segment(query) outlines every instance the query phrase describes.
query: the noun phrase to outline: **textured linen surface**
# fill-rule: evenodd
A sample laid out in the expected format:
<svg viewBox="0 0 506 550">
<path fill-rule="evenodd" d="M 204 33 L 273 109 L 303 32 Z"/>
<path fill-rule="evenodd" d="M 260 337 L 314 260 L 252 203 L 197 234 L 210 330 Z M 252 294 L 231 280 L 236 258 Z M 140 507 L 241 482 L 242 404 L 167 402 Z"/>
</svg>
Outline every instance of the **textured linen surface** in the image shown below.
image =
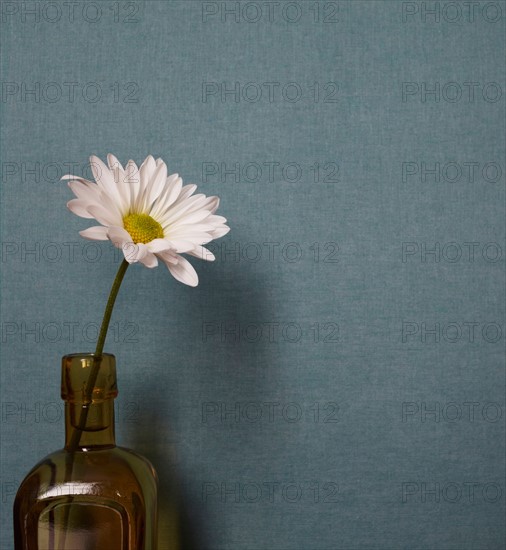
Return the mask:
<svg viewBox="0 0 506 550">
<path fill-rule="evenodd" d="M 208 195 L 218 194 L 232 232 L 212 245 L 214 264 L 191 259 L 201 279 L 195 290 L 175 281 L 163 265 L 153 271 L 137 265 L 128 270 L 114 313 L 106 349 L 116 355 L 118 368 L 117 441 L 151 459 L 160 476 L 160 548 L 169 548 L 171 498 L 177 493 L 187 547 L 231 550 L 500 549 L 505 545 L 504 345 L 505 121 L 505 2 L 367 2 L 207 2 L 194 1 L 78 2 L 1 2 L 1 323 L 1 550 L 12 550 L 12 504 L 17 486 L 34 462 L 63 444 L 62 403 L 59 398 L 60 359 L 63 354 L 93 350 L 97 327 L 120 258 L 111 243 L 88 244 L 77 232 L 93 224 L 70 213 L 64 205 L 73 195 L 59 177 L 69 171 L 88 176 L 87 159 L 92 154 L 140 162 L 149 154 L 165 159 L 170 169 Z"/>
</svg>

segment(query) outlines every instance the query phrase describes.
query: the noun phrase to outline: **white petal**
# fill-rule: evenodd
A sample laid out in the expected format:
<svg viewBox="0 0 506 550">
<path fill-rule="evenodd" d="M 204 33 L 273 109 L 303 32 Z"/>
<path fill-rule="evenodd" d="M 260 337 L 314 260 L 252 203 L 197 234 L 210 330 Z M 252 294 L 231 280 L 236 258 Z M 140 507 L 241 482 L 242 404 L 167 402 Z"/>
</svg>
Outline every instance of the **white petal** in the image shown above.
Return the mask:
<svg viewBox="0 0 506 550">
<path fill-rule="evenodd" d="M 130 241 L 125 243 L 120 247 L 124 255 L 124 257 L 130 264 L 139 262 L 138 261 L 139 249 L 139 245 L 134 243 Z"/>
<path fill-rule="evenodd" d="M 206 206 L 206 208 L 210 209 L 213 214 L 215 213 L 219 206 L 220 202 L 220 201 L 219 197 L 211 197 L 209 198 L 214 199 L 210 205 Z"/>
<path fill-rule="evenodd" d="M 90 204 L 88 202 L 80 199 L 71 199 L 67 204 L 67 206 L 71 212 L 81 217 L 91 219 L 95 217 L 88 212 L 87 208 Z"/>
<path fill-rule="evenodd" d="M 174 265 L 178 263 L 180 256 L 179 256 L 171 250 L 166 250 L 156 254 L 158 257 L 167 264 L 168 263 L 174 264 Z"/>
<path fill-rule="evenodd" d="M 89 205 L 87 209 L 90 214 L 102 224 L 108 226 L 119 226 L 122 224 L 122 220 L 117 212 L 111 211 L 100 205 Z"/>
<path fill-rule="evenodd" d="M 165 250 L 168 250 L 172 248 L 172 244 L 168 240 L 159 238 L 153 240 L 146 244 L 150 252 L 155 253 L 161 252 Z"/>
<path fill-rule="evenodd" d="M 125 169 L 125 193 L 128 198 L 128 203 L 131 210 L 134 210 L 134 205 L 140 189 L 140 177 L 139 170 L 137 166 L 133 160 L 129 160 Z M 128 189 L 128 193 L 126 192 Z"/>
<path fill-rule="evenodd" d="M 175 227 L 182 225 L 186 225 L 195 224 L 204 220 L 211 214 L 209 210 L 196 210 L 198 211 L 188 213 L 178 218 L 178 220 L 172 224 Z M 162 219 L 159 223 L 163 224 L 168 222 L 166 219 Z"/>
<path fill-rule="evenodd" d="M 139 260 L 142 264 L 149 268 L 154 268 L 158 266 L 158 260 L 156 256 L 151 252 L 148 250 L 145 256 L 141 257 Z"/>
<path fill-rule="evenodd" d="M 123 210 L 125 207 L 125 201 L 121 193 L 115 180 L 114 174 L 102 160 L 95 156 L 90 156 L 90 163 L 96 182 L 103 193 L 109 197 L 119 210 Z"/>
<path fill-rule="evenodd" d="M 167 240 L 172 242 L 177 241 L 187 241 L 193 243 L 194 245 L 207 243 L 212 240 L 211 232 L 199 231 L 193 231 L 187 228 L 188 227 L 184 227 L 177 230 L 168 232 Z"/>
<path fill-rule="evenodd" d="M 151 206 L 152 203 L 159 197 L 161 193 L 164 189 L 167 177 L 167 167 L 164 162 L 157 166 L 152 179 L 150 183 L 149 192 L 147 198 L 147 206 Z"/>
<path fill-rule="evenodd" d="M 68 184 L 71 189 L 76 196 L 81 199 L 91 202 L 97 202 L 100 196 L 100 192 L 98 186 L 92 183 L 88 184 L 78 180 L 71 180 Z"/>
<path fill-rule="evenodd" d="M 108 162 L 108 167 L 109 165 L 110 170 L 114 172 L 117 167 L 119 170 L 124 172 L 124 168 L 115 155 L 111 154 L 108 154 L 107 158 Z"/>
<path fill-rule="evenodd" d="M 62 177 L 61 180 L 75 180 L 80 181 L 87 184 L 96 185 L 96 183 L 86 179 L 79 176 L 78 176 L 67 174 Z"/>
<path fill-rule="evenodd" d="M 176 251 L 181 252 L 185 252 L 190 249 L 197 245 L 201 245 L 210 242 L 213 238 L 210 233 L 202 232 L 194 232 L 192 233 L 183 231 L 178 235 L 171 235 L 166 239 L 173 243 L 181 243 L 179 242 L 191 243 L 193 246 L 184 250 L 179 248 L 179 245 Z"/>
<path fill-rule="evenodd" d="M 134 244 L 131 236 L 123 227 L 117 226 L 112 226 L 107 228 L 108 229 L 107 234 L 109 238 L 113 243 L 113 244 L 119 248 L 122 248 L 124 244 L 130 244 L 128 243 Z"/>
<path fill-rule="evenodd" d="M 179 175 L 178 173 L 174 173 L 167 176 L 166 184 L 168 185 L 172 185 L 178 180 L 182 180 Z"/>
<path fill-rule="evenodd" d="M 81 236 L 90 240 L 99 241 L 104 240 L 108 240 L 108 228 L 103 226 L 94 226 L 79 232 Z"/>
<path fill-rule="evenodd" d="M 129 207 L 129 188 L 126 183 L 126 179 L 125 171 L 122 165 L 117 158 L 113 154 L 109 154 L 107 158 L 109 167 L 112 172 L 118 195 L 120 199 L 121 204 L 119 206 L 122 212 L 128 211 Z"/>
<path fill-rule="evenodd" d="M 206 198 L 204 194 L 200 194 L 189 198 L 181 202 L 178 200 L 163 217 L 164 222 L 173 223 L 181 218 L 185 213 L 187 214 L 194 211 L 200 209 L 205 202 Z"/>
<path fill-rule="evenodd" d="M 209 250 L 202 246 L 198 245 L 191 251 L 186 252 L 193 256 L 202 260 L 209 261 L 214 261 L 215 257 L 213 253 Z"/>
<path fill-rule="evenodd" d="M 112 174 L 108 167 L 101 159 L 94 155 L 92 155 L 89 160 L 91 169 L 94 177 L 97 184 L 108 192 L 114 193 L 115 184 L 113 175 Z"/>
<path fill-rule="evenodd" d="M 213 215 L 208 219 L 210 220 L 205 220 L 212 223 L 219 224 L 219 225 L 223 224 L 227 222 L 227 219 L 222 216 L 214 215 Z"/>
<path fill-rule="evenodd" d="M 198 276 L 195 270 L 191 264 L 183 257 L 179 255 L 178 259 L 178 263 L 175 265 L 169 262 L 165 262 L 169 270 L 175 279 L 187 285 L 194 287 L 198 285 Z"/>
<path fill-rule="evenodd" d="M 123 252 L 126 260 L 130 263 L 136 263 L 142 260 L 146 255 L 150 253 L 145 244 L 141 243 L 127 243 L 123 245 Z"/>
<path fill-rule="evenodd" d="M 123 209 L 123 200 L 119 203 L 112 198 L 106 193 L 102 192 L 98 201 L 99 205 L 109 212 L 112 217 L 113 215 L 115 219 L 119 219 L 123 220 L 123 217 L 127 214 L 128 208 Z"/>
<path fill-rule="evenodd" d="M 201 223 L 197 224 L 179 225 L 170 226 L 169 233 L 171 237 L 177 235 L 181 237 L 186 234 L 205 233 L 215 229 L 216 225 L 205 223 Z"/>
<path fill-rule="evenodd" d="M 180 195 L 180 200 L 183 200 L 191 196 L 197 188 L 197 185 L 193 184 L 188 184 L 182 188 Z"/>
<path fill-rule="evenodd" d="M 169 211 L 171 206 L 177 199 L 182 186 L 182 180 L 176 174 L 167 178 L 162 191 L 156 202 L 151 206 L 150 214 L 154 219 L 158 220 L 164 216 Z"/>
<path fill-rule="evenodd" d="M 209 211 L 212 215 L 216 211 L 219 205 L 219 198 L 215 196 L 211 196 L 206 198 L 206 200 L 203 205 L 202 208 Z"/>
<path fill-rule="evenodd" d="M 141 165 L 139 169 L 140 175 L 140 184 L 134 206 L 135 211 L 145 213 L 146 209 L 146 204 L 145 206 L 146 199 L 150 186 L 153 175 L 156 169 L 156 163 L 153 157 L 150 154 Z"/>
<path fill-rule="evenodd" d="M 174 174 L 168 178 L 166 183 L 167 195 L 164 199 L 164 208 L 171 206 L 179 198 L 183 185 L 183 180 L 177 175 L 179 174 Z"/>
<path fill-rule="evenodd" d="M 170 249 L 171 249 L 178 253 L 183 253 L 188 252 L 194 249 L 196 245 L 196 243 L 189 240 L 186 241 L 181 239 L 167 239 L 170 245 Z"/>
<path fill-rule="evenodd" d="M 141 181 L 142 179 L 145 185 L 150 181 L 156 169 L 156 164 L 155 160 L 152 155 L 148 155 L 141 165 L 140 167 L 140 171 Z"/>
<path fill-rule="evenodd" d="M 212 239 L 217 239 L 225 235 L 230 232 L 230 227 L 226 226 L 220 226 L 211 232 L 212 236 Z"/>
<path fill-rule="evenodd" d="M 189 206 L 191 210 L 192 209 L 201 208 L 206 203 L 207 197 L 201 193 L 187 197 L 183 197 L 183 192 L 181 192 L 179 198 L 173 206 L 174 211 L 183 209 L 186 211 Z"/>
<path fill-rule="evenodd" d="M 132 241 L 132 238 L 128 232 L 122 227 L 115 226 L 108 228 L 108 236 L 117 248 L 122 249 L 125 259 L 130 263 L 137 263 L 145 254 L 147 249 L 141 250 L 141 247 L 146 247 L 141 243 L 137 244 Z"/>
</svg>

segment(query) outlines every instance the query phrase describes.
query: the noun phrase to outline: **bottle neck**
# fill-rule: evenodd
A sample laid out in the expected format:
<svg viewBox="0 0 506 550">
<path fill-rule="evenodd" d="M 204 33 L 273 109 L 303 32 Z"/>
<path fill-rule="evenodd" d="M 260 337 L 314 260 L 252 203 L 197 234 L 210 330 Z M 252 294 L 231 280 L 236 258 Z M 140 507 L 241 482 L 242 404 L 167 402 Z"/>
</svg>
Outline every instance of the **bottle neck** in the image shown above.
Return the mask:
<svg viewBox="0 0 506 550">
<path fill-rule="evenodd" d="M 65 449 L 70 451 L 70 444 L 73 433 L 79 424 L 79 420 L 83 409 L 88 408 L 88 412 L 85 425 L 80 438 L 79 444 L 77 448 L 78 451 L 97 450 L 101 448 L 109 448 L 115 446 L 114 403 L 114 399 L 107 399 L 97 402 L 93 402 L 87 405 L 79 402 L 65 402 Z"/>
<path fill-rule="evenodd" d="M 68 355 L 62 357 L 62 375 L 61 396 L 65 403 L 65 428 L 66 432 L 65 449 L 71 452 L 78 450 L 94 449 L 115 446 L 114 413 L 114 400 L 118 393 L 116 379 L 115 356 L 106 353 L 99 356 L 85 353 Z"/>
</svg>

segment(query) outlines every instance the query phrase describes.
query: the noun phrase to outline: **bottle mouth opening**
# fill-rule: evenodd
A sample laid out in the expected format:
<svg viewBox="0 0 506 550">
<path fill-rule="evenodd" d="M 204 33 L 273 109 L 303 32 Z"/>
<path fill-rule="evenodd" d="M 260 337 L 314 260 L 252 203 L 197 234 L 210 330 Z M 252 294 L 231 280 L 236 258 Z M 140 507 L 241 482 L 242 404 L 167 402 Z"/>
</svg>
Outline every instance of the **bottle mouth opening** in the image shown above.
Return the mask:
<svg viewBox="0 0 506 550">
<path fill-rule="evenodd" d="M 98 355 L 93 352 L 83 352 L 81 353 L 77 353 L 67 354 L 63 356 L 63 359 L 67 358 L 72 359 L 81 357 L 84 358 L 104 357 L 113 358 L 114 360 L 115 356 L 113 354 L 107 353 L 105 352 L 100 355 Z"/>
</svg>

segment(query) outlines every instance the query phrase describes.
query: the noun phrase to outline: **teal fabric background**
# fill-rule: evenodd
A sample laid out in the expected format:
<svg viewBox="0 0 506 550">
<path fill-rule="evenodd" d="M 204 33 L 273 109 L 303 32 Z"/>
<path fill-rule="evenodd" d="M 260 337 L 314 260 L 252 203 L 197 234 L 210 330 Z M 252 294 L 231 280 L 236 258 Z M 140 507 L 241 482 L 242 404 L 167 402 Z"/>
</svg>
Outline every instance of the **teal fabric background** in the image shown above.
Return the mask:
<svg viewBox="0 0 506 550">
<path fill-rule="evenodd" d="M 222 199 L 219 213 L 227 217 L 232 232 L 211 246 L 218 259 L 213 263 L 193 261 L 201 280 L 195 290 L 176 282 L 164 268 L 131 267 L 119 296 L 106 349 L 117 356 L 120 395 L 117 402 L 117 441 L 149 457 L 159 472 L 161 487 L 161 549 L 168 549 L 170 502 L 178 495 L 186 547 L 229 550 L 501 549 L 505 543 L 505 399 L 504 352 L 505 312 L 505 2 L 359 1 L 317 2 L 75 1 L 72 8 L 64 2 L 1 2 L 1 244 L 1 550 L 12 550 L 11 510 L 16 488 L 32 464 L 63 443 L 62 403 L 59 398 L 60 356 L 93 349 L 97 326 L 120 258 L 111 243 L 88 244 L 77 233 L 91 224 L 65 209 L 73 193 L 58 178 L 68 171 L 86 175 L 89 154 L 141 161 L 149 154 L 160 156 L 189 183 Z"/>
</svg>

